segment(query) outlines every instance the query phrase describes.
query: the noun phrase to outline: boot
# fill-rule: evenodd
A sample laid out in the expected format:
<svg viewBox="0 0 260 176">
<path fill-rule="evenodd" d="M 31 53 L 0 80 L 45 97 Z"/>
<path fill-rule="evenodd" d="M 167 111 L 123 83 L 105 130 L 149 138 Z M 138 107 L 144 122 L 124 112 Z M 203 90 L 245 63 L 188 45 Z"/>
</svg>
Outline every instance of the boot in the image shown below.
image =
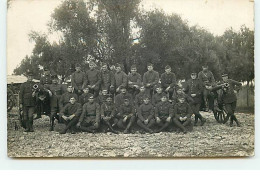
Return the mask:
<svg viewBox="0 0 260 176">
<path fill-rule="evenodd" d="M 30 125 L 28 120 L 26 123 L 26 128 L 24 132 L 30 132 Z"/>
<path fill-rule="evenodd" d="M 195 117 L 194 126 L 197 126 L 198 120 L 198 116 L 196 114 Z"/>
<path fill-rule="evenodd" d="M 233 117 L 233 118 L 236 123 L 238 127 L 241 127 L 241 124 L 240 123 L 235 116 L 234 114 Z"/>
<path fill-rule="evenodd" d="M 230 122 L 230 127 L 233 127 L 233 117 L 231 115 Z"/>
<path fill-rule="evenodd" d="M 205 124 L 206 120 L 207 119 L 203 118 L 200 114 L 199 117 L 201 121 L 201 126 L 203 126 Z"/>
</svg>

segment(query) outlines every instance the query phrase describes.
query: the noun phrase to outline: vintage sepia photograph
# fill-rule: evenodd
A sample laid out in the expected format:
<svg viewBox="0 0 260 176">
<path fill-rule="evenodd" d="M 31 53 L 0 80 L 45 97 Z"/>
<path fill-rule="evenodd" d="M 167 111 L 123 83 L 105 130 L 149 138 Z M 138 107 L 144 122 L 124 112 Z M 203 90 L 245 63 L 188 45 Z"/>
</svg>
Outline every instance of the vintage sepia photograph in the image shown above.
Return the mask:
<svg viewBox="0 0 260 176">
<path fill-rule="evenodd" d="M 254 157 L 255 133 L 255 114 L 254 29 L 254 0 L 7 0 L 7 151 L 8 157 L 15 158 L 117 158 L 173 158 L 198 158 Z"/>
</svg>

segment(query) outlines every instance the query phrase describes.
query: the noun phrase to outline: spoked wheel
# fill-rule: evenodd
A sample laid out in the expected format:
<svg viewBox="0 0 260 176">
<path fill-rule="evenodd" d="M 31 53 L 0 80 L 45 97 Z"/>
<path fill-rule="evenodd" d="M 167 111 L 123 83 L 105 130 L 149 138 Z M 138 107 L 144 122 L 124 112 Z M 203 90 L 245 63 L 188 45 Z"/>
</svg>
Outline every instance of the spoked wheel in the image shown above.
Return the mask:
<svg viewBox="0 0 260 176">
<path fill-rule="evenodd" d="M 214 116 L 217 122 L 220 123 L 226 123 L 227 122 L 229 117 L 228 117 L 223 105 L 221 106 L 220 106 L 218 110 L 214 109 L 213 114 L 214 112 Z"/>
</svg>

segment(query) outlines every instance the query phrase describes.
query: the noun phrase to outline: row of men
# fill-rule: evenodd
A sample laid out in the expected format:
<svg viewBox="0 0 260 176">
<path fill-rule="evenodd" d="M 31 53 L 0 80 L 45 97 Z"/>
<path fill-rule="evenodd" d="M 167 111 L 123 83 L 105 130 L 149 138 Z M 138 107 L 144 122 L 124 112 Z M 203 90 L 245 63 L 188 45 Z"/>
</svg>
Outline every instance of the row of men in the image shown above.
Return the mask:
<svg viewBox="0 0 260 176">
<path fill-rule="evenodd" d="M 223 80 L 220 85 L 214 86 L 208 84 L 209 81 L 202 82 L 198 77 L 196 72 L 191 72 L 191 79 L 187 81 L 185 86 L 183 87 L 176 86 L 176 79 L 174 74 L 170 72 L 170 67 L 166 66 L 166 76 L 161 75 L 161 84 L 152 82 L 152 79 L 149 79 L 149 83 L 139 83 L 129 81 L 133 79 L 128 79 L 128 86 L 122 85 L 116 88 L 117 95 L 115 97 L 115 106 L 118 114 L 121 105 L 123 105 L 126 98 L 135 108 L 137 113 L 139 108 L 144 103 L 143 98 L 147 97 L 151 100 L 150 104 L 154 107 L 161 102 L 162 97 L 165 96 L 172 105 L 172 109 L 178 102 L 178 96 L 185 96 L 185 102 L 189 104 L 193 114 L 195 114 L 195 125 L 200 118 L 202 126 L 205 122 L 205 118 L 203 118 L 199 112 L 201 104 L 202 97 L 205 91 L 213 91 L 212 86 L 214 90 L 220 89 L 224 91 L 220 100 L 224 103 L 229 116 L 231 117 L 230 124 L 232 127 L 233 121 L 236 121 L 238 126 L 240 125 L 234 114 L 236 106 L 236 96 L 234 92 L 235 86 L 241 86 L 241 83 L 235 81 L 228 78 L 227 74 L 223 74 Z M 52 81 L 49 85 L 43 80 L 48 77 L 41 78 L 41 84 L 47 92 L 41 94 L 31 89 L 35 83 L 32 82 L 32 75 L 28 73 L 28 81 L 21 86 L 20 93 L 20 97 L 21 107 L 24 113 L 24 119 L 27 119 L 26 131 L 33 131 L 32 123 L 33 119 L 32 117 L 34 112 L 37 111 L 36 104 L 37 101 L 45 102 L 46 105 L 50 107 L 51 126 L 50 130 L 53 130 L 54 120 L 58 113 L 61 115 L 66 105 L 70 103 L 71 96 L 82 105 L 88 103 L 90 96 L 94 95 L 95 103 L 98 103 L 100 107 L 105 103 L 108 93 L 111 93 L 111 86 L 102 89 L 101 95 L 95 93 L 95 86 L 90 84 L 84 84 L 83 82 L 82 92 L 77 89 L 75 89 L 73 81 L 73 74 L 72 77 L 72 84 L 67 85 L 67 92 L 63 93 L 62 85 L 58 83 L 58 77 L 54 75 L 51 80 Z M 172 82 L 168 81 L 169 85 L 166 89 L 163 83 L 164 77 L 171 78 Z M 150 72 L 158 74 L 157 72 L 153 71 L 153 67 L 150 63 L 148 66 L 148 72 L 144 73 L 150 75 Z M 133 66 L 129 75 L 137 76 L 136 68 L 137 67 Z M 108 71 L 105 63 L 102 67 L 103 71 Z M 121 67 L 115 67 L 121 72 Z M 90 64 L 90 68 L 96 70 Z M 42 101 L 44 100 L 48 100 L 48 95 L 50 101 Z M 147 80 L 145 75 L 143 80 Z M 166 77 L 170 74 L 173 76 Z M 154 88 L 156 93 L 153 93 Z M 121 93 L 117 92 L 121 90 Z M 140 77 L 140 75 L 136 77 Z"/>
</svg>

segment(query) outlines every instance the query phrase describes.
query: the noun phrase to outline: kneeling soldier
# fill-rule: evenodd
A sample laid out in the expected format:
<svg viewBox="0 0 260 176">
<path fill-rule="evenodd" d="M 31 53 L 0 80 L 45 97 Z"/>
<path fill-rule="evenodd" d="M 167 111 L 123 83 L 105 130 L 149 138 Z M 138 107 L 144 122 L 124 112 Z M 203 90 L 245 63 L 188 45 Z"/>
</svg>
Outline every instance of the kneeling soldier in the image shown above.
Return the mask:
<svg viewBox="0 0 260 176">
<path fill-rule="evenodd" d="M 151 128 L 155 123 L 154 114 L 154 108 L 150 101 L 149 97 L 145 97 L 144 99 L 144 103 L 138 108 L 138 117 L 137 124 L 146 131 L 150 133 L 153 133 L 153 130 L 149 128 Z"/>
<path fill-rule="evenodd" d="M 117 125 L 119 128 L 124 129 L 124 133 L 128 133 L 135 120 L 135 110 L 134 105 L 130 103 L 129 99 L 126 98 L 124 101 L 124 104 L 120 106 L 119 113 L 118 115 L 119 119 Z"/>
<path fill-rule="evenodd" d="M 74 128 L 78 121 L 80 115 L 82 111 L 82 107 L 80 103 L 77 103 L 75 97 L 71 97 L 70 99 L 70 103 L 69 103 L 61 110 L 60 115 L 63 122 L 64 120 L 64 122 L 66 126 L 60 133 L 60 134 L 64 134 L 66 133 L 68 129 L 70 129 L 72 134 L 75 134 L 74 129 Z"/>
<path fill-rule="evenodd" d="M 174 106 L 174 115 L 175 117 L 173 119 L 174 124 L 178 127 L 185 133 L 187 133 L 187 131 L 186 127 L 190 125 L 191 125 L 191 119 L 192 111 L 188 103 L 186 101 L 185 103 L 185 98 L 184 96 L 180 96 L 178 100 L 180 101 Z"/>
<path fill-rule="evenodd" d="M 108 126 L 111 131 L 111 132 L 115 133 L 119 133 L 113 129 L 113 125 L 114 127 L 115 125 L 118 121 L 115 117 L 115 106 L 113 102 L 112 101 L 112 97 L 111 93 L 110 95 L 108 94 L 106 99 L 106 103 L 105 101 L 101 106 L 101 120 Z"/>
<path fill-rule="evenodd" d="M 165 95 L 161 97 L 161 102 L 156 105 L 155 110 L 155 117 L 157 125 L 160 126 L 160 129 L 155 132 L 160 132 L 168 127 L 170 123 L 173 116 L 173 111 L 172 106 L 167 100 L 167 96 Z"/>
<path fill-rule="evenodd" d="M 78 123 L 77 124 L 77 128 L 85 132 L 89 132 L 94 133 L 99 128 L 100 122 L 100 107 L 98 103 L 94 102 L 94 97 L 92 94 L 89 98 L 89 101 L 83 105 L 83 111 L 81 115 Z"/>
</svg>

